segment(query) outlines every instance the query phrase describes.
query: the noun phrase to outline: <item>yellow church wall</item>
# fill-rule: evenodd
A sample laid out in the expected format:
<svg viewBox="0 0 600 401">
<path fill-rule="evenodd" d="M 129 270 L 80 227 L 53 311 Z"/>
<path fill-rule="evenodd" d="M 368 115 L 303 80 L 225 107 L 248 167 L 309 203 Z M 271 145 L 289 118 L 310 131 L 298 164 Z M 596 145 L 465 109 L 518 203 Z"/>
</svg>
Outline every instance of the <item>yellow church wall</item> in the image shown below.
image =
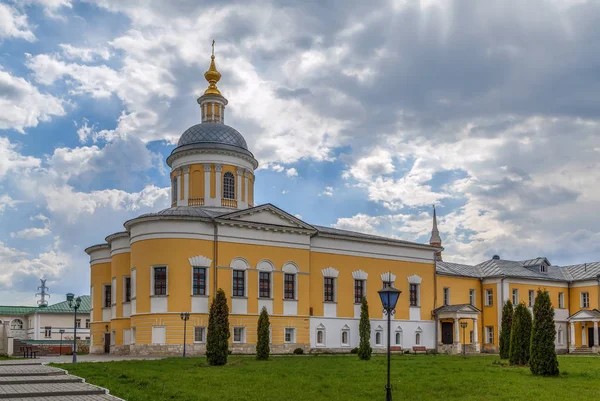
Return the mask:
<svg viewBox="0 0 600 401">
<path fill-rule="evenodd" d="M 123 309 L 122 305 L 124 297 L 124 277 L 130 276 L 130 252 L 125 252 L 111 256 L 111 277 L 116 278 L 116 286 L 115 293 L 116 299 L 111 301 L 116 304 L 116 317 L 123 317 Z"/>
<path fill-rule="evenodd" d="M 193 164 L 190 168 L 190 198 L 204 198 L 204 172 L 203 165 L 199 164 Z"/>
<path fill-rule="evenodd" d="M 470 290 L 475 289 L 475 307 L 482 311 L 483 302 L 481 295 L 481 281 L 475 278 L 437 275 L 437 304 L 435 307 L 443 306 L 443 292 L 444 288 L 450 288 L 450 304 L 470 304 Z M 467 322 L 467 327 L 464 332 L 460 327 L 460 341 L 463 342 L 463 333 L 466 340 L 466 344 L 471 344 L 470 337 L 470 332 L 474 330 L 473 319 L 464 319 L 463 321 Z M 478 317 L 478 342 L 482 344 L 483 340 L 482 334 L 484 334 L 482 317 L 480 313 Z"/>
<path fill-rule="evenodd" d="M 111 285 L 111 263 L 99 263 L 93 265 L 90 267 L 91 285 L 94 289 L 92 302 L 94 311 L 93 316 L 94 321 L 102 321 L 102 309 L 103 285 Z"/>
<path fill-rule="evenodd" d="M 131 244 L 131 266 L 136 269 L 136 313 L 150 313 L 151 268 L 155 266 L 167 266 L 167 281 L 168 311 L 179 312 L 191 310 L 191 292 L 192 268 L 187 258 L 200 255 L 213 259 L 213 241 L 193 239 L 179 239 L 166 238 L 164 239 L 154 239 L 138 241 Z M 209 278 L 214 270 L 210 269 Z"/>
<path fill-rule="evenodd" d="M 512 302 L 512 297 L 513 289 L 518 289 L 519 303 L 523 302 L 527 306 L 529 306 L 529 292 L 530 290 L 534 291 L 534 297 L 537 297 L 537 293 L 538 289 L 545 290 L 549 292 L 552 305 L 554 308 L 558 308 L 558 297 L 560 292 L 564 292 L 564 300 L 566 310 L 569 306 L 568 293 L 566 282 L 564 287 L 549 286 L 541 284 L 529 284 L 511 283 L 509 285 L 509 298 Z"/>
<path fill-rule="evenodd" d="M 211 165 L 210 176 L 210 197 L 215 199 L 216 195 L 216 170 L 214 165 Z"/>
<path fill-rule="evenodd" d="M 106 326 L 108 323 L 110 329 L 110 323 L 100 322 L 95 323 L 91 322 L 90 325 L 90 332 L 92 340 L 91 345 L 94 346 L 103 346 L 103 337 L 106 330 Z"/>
<path fill-rule="evenodd" d="M 598 297 L 598 284 L 594 285 L 578 287 L 571 287 L 569 300 L 572 307 L 570 310 L 570 314 L 573 314 L 582 309 L 587 310 L 598 308 L 600 307 Z M 589 294 L 589 307 L 585 308 L 581 307 L 581 293 L 588 292 Z"/>
<path fill-rule="evenodd" d="M 402 292 L 396 308 L 395 319 L 409 319 L 409 283 L 406 277 L 415 274 L 422 278 L 420 292 L 421 320 L 432 320 L 431 311 L 433 307 L 433 299 L 434 285 L 433 281 L 434 271 L 434 264 L 390 260 L 316 252 L 310 252 L 310 259 L 311 272 L 310 281 L 310 298 L 314 316 L 323 316 L 324 279 L 321 270 L 331 266 L 340 272 L 336 281 L 337 317 L 354 318 L 354 279 L 351 273 L 356 270 L 363 270 L 368 274 L 367 285 L 367 299 L 370 303 L 370 318 L 382 318 L 379 296 L 376 292 L 382 288 L 381 274 L 391 272 L 397 276 L 394 286 Z"/>
<path fill-rule="evenodd" d="M 127 329 L 130 328 L 130 318 L 118 318 L 111 320 L 110 330 L 112 336 L 112 331 L 114 331 L 115 338 L 114 339 L 114 345 L 123 345 L 124 338 L 123 337 L 123 329 Z"/>
<path fill-rule="evenodd" d="M 482 291 L 479 297 L 482 298 L 483 304 L 482 302 L 483 318 L 482 329 L 480 333 L 481 342 L 482 346 L 488 348 L 497 347 L 499 339 L 498 314 L 498 308 L 501 308 L 500 303 L 500 298 L 498 292 L 498 286 L 496 283 L 482 284 Z M 494 344 L 487 344 L 485 328 L 489 326 L 494 327 Z M 493 292 L 493 305 L 486 306 L 483 298 L 487 289 L 491 289 Z"/>
</svg>

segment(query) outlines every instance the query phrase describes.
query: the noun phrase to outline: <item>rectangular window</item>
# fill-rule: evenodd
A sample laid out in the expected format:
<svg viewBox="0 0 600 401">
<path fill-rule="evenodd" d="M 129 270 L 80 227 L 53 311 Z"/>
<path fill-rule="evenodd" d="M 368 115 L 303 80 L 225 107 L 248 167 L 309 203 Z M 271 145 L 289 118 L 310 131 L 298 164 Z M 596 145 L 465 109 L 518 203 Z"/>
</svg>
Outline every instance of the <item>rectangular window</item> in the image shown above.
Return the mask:
<svg viewBox="0 0 600 401">
<path fill-rule="evenodd" d="M 245 329 L 242 327 L 234 327 L 233 330 L 233 342 L 236 343 L 244 343 L 245 341 Z"/>
<path fill-rule="evenodd" d="M 196 326 L 194 328 L 194 342 L 199 343 L 204 343 L 205 341 L 205 333 L 206 327 Z"/>
<path fill-rule="evenodd" d="M 271 292 L 270 293 L 271 285 L 270 287 L 271 277 L 271 273 L 269 272 L 261 272 L 263 271 L 259 272 L 259 297 L 262 298 L 270 298 Z"/>
<path fill-rule="evenodd" d="M 557 331 L 557 343 L 560 345 L 562 345 L 562 330 L 558 330 L 560 331 Z"/>
<path fill-rule="evenodd" d="M 443 301 L 444 305 L 449 305 L 450 301 L 450 289 L 446 287 L 446 288 L 443 289 Z"/>
<path fill-rule="evenodd" d="M 535 292 L 533 290 L 529 290 L 529 296 L 528 305 L 529 307 L 533 307 L 535 300 Z"/>
<path fill-rule="evenodd" d="M 472 344 L 473 344 L 474 334 L 473 330 L 472 329 L 469 333 L 469 343 Z"/>
<path fill-rule="evenodd" d="M 50 326 L 46 326 L 45 329 L 45 338 L 51 338 L 52 334 L 52 328 Z"/>
<path fill-rule="evenodd" d="M 124 280 L 124 298 L 125 296 L 124 302 L 130 302 L 131 300 L 131 277 L 125 277 Z"/>
<path fill-rule="evenodd" d="M 335 299 L 334 294 L 334 280 L 336 279 L 329 277 L 325 277 L 324 280 L 324 301 L 327 302 L 334 302 Z"/>
<path fill-rule="evenodd" d="M 581 307 L 584 308 L 589 308 L 589 293 L 587 292 L 582 292 L 581 295 Z"/>
<path fill-rule="evenodd" d="M 233 296 L 236 296 L 241 297 L 245 296 L 245 271 L 243 270 L 234 270 L 233 273 Z"/>
<path fill-rule="evenodd" d="M 200 267 L 193 267 L 193 295 L 206 295 L 206 268 Z"/>
<path fill-rule="evenodd" d="M 81 319 L 76 319 L 76 326 L 77 328 L 81 328 Z"/>
<path fill-rule="evenodd" d="M 486 289 L 486 306 L 492 306 L 493 304 L 493 290 L 491 289 Z"/>
<path fill-rule="evenodd" d="M 362 300 L 364 296 L 364 280 L 354 280 L 354 303 L 357 304 L 362 303 Z"/>
<path fill-rule="evenodd" d="M 109 285 L 104 285 L 104 308 L 110 308 L 111 306 L 111 286 Z"/>
<path fill-rule="evenodd" d="M 518 305 L 519 302 L 518 289 L 513 289 L 512 292 L 512 301 L 513 305 Z"/>
<path fill-rule="evenodd" d="M 285 344 L 286 343 L 295 343 L 295 328 L 285 328 L 284 337 Z"/>
<path fill-rule="evenodd" d="M 564 294 L 563 292 L 559 292 L 558 297 L 558 308 L 563 309 L 564 309 Z"/>
<path fill-rule="evenodd" d="M 487 326 L 486 329 L 486 340 L 487 344 L 494 344 L 494 330 L 493 326 Z"/>
<path fill-rule="evenodd" d="M 293 274 L 285 274 L 284 277 L 284 298 L 287 299 L 291 300 L 295 299 L 295 275 Z"/>
<path fill-rule="evenodd" d="M 471 305 L 475 306 L 476 300 L 476 294 L 475 289 L 470 289 L 469 292 L 470 305 Z"/>
<path fill-rule="evenodd" d="M 90 319 L 86 319 L 85 324 L 85 328 L 89 329 L 90 327 Z"/>
<path fill-rule="evenodd" d="M 410 306 L 414 307 L 418 306 L 418 285 L 416 284 L 410 284 L 409 292 L 410 300 Z"/>
<path fill-rule="evenodd" d="M 154 295 L 167 295 L 167 267 L 154 267 Z"/>
</svg>

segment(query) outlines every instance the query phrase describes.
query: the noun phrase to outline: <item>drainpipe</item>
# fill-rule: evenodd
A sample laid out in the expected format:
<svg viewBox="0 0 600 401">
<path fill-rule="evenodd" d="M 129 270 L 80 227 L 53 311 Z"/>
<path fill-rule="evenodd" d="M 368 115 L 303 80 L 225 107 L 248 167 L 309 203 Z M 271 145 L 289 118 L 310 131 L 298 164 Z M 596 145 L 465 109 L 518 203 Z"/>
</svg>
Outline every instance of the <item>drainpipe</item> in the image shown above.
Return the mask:
<svg viewBox="0 0 600 401">
<path fill-rule="evenodd" d="M 570 323 L 567 319 L 567 327 L 566 325 L 567 331 L 566 329 L 567 335 L 566 334 L 567 339 L 567 353 L 570 353 L 571 336 Z M 570 297 L 571 281 L 568 281 L 567 294 L 569 315 L 571 311 L 571 299 Z"/>
<path fill-rule="evenodd" d="M 438 308 L 437 307 L 437 261 L 435 260 L 436 256 L 435 252 L 434 255 L 434 289 L 434 309 Z M 433 315 L 435 328 L 434 331 L 434 344 L 435 348 L 434 348 L 437 352 L 438 341 L 439 343 L 438 326 L 437 317 Z"/>
<path fill-rule="evenodd" d="M 214 278 L 213 282 L 214 282 L 213 298 L 216 297 L 217 290 L 218 286 L 217 279 L 218 281 L 218 274 L 217 270 L 218 262 L 218 224 L 214 219 L 213 222 L 214 229 L 213 244 L 213 256 L 214 272 Z"/>
<path fill-rule="evenodd" d="M 485 336 L 484 327 L 485 329 L 484 321 L 485 299 L 484 300 L 483 278 L 482 276 L 480 279 L 479 277 L 480 283 L 480 300 L 482 308 L 481 309 L 481 331 L 477 328 L 479 332 L 478 341 L 480 341 L 481 342 L 480 353 L 484 352 L 484 348 L 483 346 L 485 343 Z"/>
</svg>

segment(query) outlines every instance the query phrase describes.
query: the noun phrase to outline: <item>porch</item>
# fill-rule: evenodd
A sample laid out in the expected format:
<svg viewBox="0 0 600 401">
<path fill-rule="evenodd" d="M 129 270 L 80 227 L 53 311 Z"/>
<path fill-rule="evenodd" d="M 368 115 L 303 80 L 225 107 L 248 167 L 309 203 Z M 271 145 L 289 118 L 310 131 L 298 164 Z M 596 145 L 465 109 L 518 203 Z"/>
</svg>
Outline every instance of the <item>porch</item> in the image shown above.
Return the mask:
<svg viewBox="0 0 600 401">
<path fill-rule="evenodd" d="M 596 309 L 591 310 L 581 310 L 572 315 L 568 318 L 569 328 L 569 352 L 580 352 L 587 349 L 592 353 L 600 353 L 600 343 L 599 339 L 600 335 L 599 327 L 600 315 L 600 311 Z"/>
<path fill-rule="evenodd" d="M 438 337 L 436 343 L 437 352 L 451 354 L 462 354 L 464 344 L 466 353 L 479 353 L 480 349 L 478 327 L 478 318 L 481 311 L 475 307 L 469 304 L 460 304 L 456 305 L 446 305 L 438 308 L 433 311 L 436 321 L 438 332 Z M 461 328 L 461 323 L 465 323 Z"/>
</svg>

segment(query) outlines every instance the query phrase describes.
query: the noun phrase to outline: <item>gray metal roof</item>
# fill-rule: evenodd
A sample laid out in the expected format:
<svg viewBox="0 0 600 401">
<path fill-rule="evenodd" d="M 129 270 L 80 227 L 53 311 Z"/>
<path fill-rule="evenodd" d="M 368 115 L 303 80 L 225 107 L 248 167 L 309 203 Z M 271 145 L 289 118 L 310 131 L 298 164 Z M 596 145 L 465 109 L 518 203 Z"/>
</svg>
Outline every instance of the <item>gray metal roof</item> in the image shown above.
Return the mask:
<svg viewBox="0 0 600 401">
<path fill-rule="evenodd" d="M 436 314 L 452 312 L 457 312 L 464 311 L 464 309 L 469 309 L 474 312 L 480 312 L 480 310 L 474 306 L 470 304 L 458 304 L 454 305 L 445 305 L 437 308 L 433 310 L 433 313 Z"/>
<path fill-rule="evenodd" d="M 221 215 L 230 213 L 230 211 L 217 211 L 204 208 L 200 207 L 186 206 L 178 206 L 174 207 L 168 208 L 155 213 L 150 213 L 141 215 L 136 218 L 137 219 L 148 217 L 190 217 L 210 219 L 217 217 Z"/>
<path fill-rule="evenodd" d="M 395 239 L 387 237 L 379 236 L 346 230 L 339 229 L 323 226 L 315 225 L 311 225 L 316 228 L 320 234 L 332 235 L 336 235 L 361 239 L 373 240 L 394 243 L 410 245 L 416 245 L 426 247 L 430 245 L 421 243 L 407 241 Z"/>
<path fill-rule="evenodd" d="M 578 280 L 593 279 L 597 278 L 600 274 L 600 262 L 592 262 L 594 263 L 589 263 L 573 265 L 565 266 L 564 267 L 570 274 L 573 278 L 573 280 Z"/>
<path fill-rule="evenodd" d="M 475 266 L 453 263 L 442 261 L 438 261 L 436 264 L 436 271 L 441 274 L 463 276 L 470 277 L 479 278 L 483 277 L 483 271 L 479 268 Z"/>
<path fill-rule="evenodd" d="M 180 138 L 178 143 L 178 147 L 192 144 L 203 143 L 212 143 L 229 145 L 238 147 L 248 151 L 248 147 L 246 142 L 242 135 L 235 129 L 222 123 L 216 122 L 205 122 L 193 126 L 187 129 Z"/>
</svg>

